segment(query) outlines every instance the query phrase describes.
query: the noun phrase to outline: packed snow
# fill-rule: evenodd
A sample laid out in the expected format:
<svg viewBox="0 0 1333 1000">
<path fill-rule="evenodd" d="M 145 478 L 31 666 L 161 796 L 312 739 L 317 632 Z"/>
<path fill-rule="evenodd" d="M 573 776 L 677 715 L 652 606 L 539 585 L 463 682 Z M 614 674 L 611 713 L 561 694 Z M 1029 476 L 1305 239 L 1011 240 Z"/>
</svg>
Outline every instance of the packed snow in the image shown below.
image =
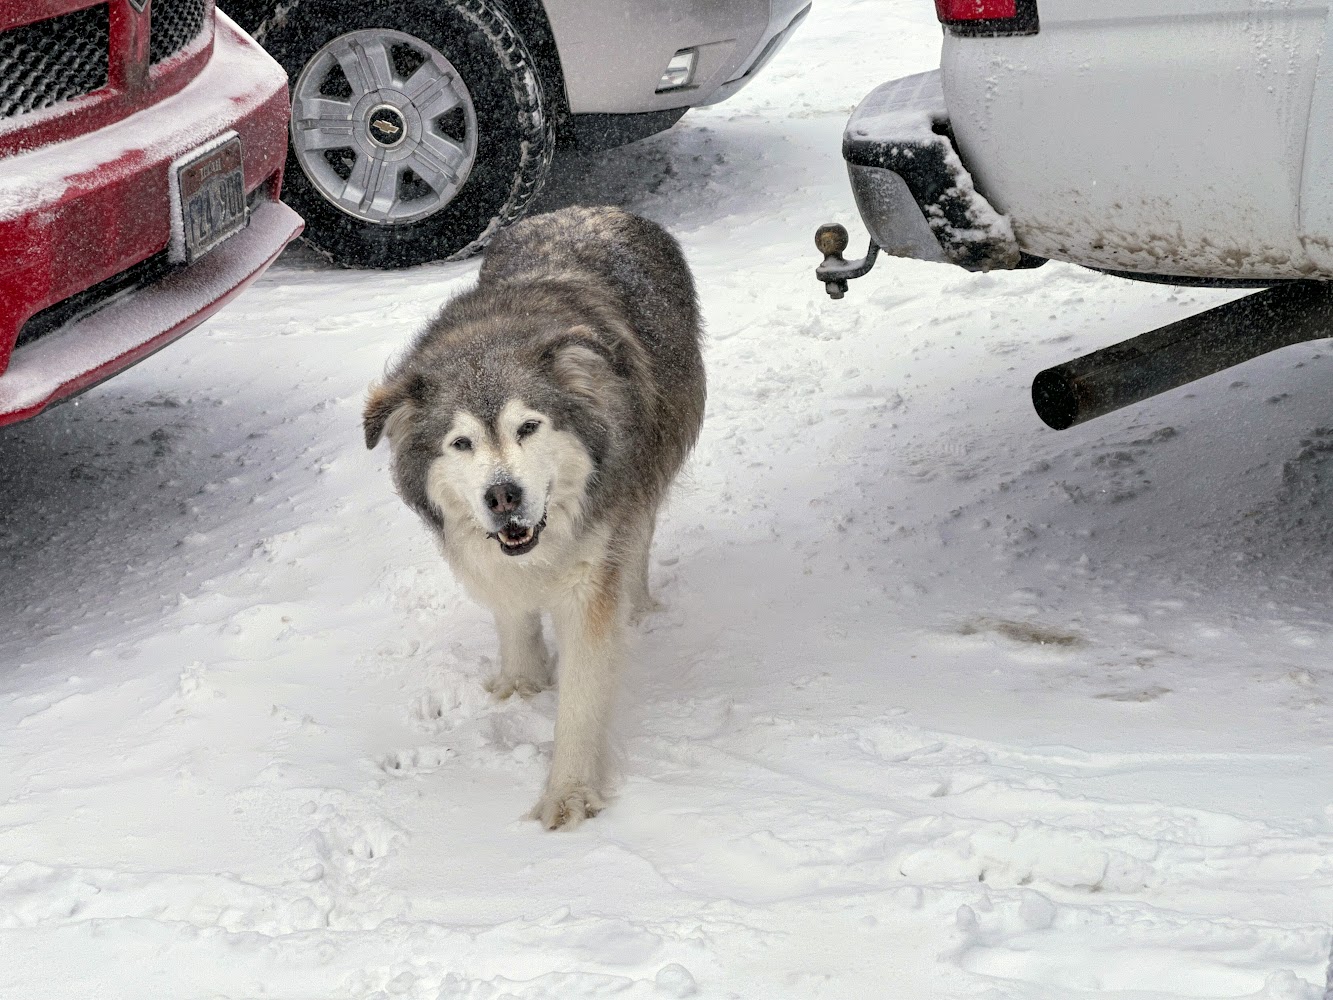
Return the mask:
<svg viewBox="0 0 1333 1000">
<path fill-rule="evenodd" d="M 946 265 L 886 259 L 834 303 L 815 279 L 814 228 L 841 220 L 864 245 L 840 156 L 840 133 L 854 103 L 879 82 L 936 65 L 940 31 L 925 0 L 820 0 L 794 40 L 746 91 L 650 140 L 602 155 L 565 158 L 543 204 L 618 203 L 671 227 L 694 267 L 708 324 L 709 409 L 702 441 L 660 524 L 652 581 L 668 608 L 639 627 L 619 721 L 620 779 L 614 804 L 572 833 L 549 833 L 521 817 L 538 795 L 551 747 L 555 694 L 495 704 L 481 687 L 498 659 L 492 622 L 463 595 L 413 516 L 390 491 L 386 450 L 366 452 L 358 423 L 366 386 L 444 298 L 475 280 L 476 262 L 383 273 L 333 270 L 298 248 L 204 328 L 76 401 L 0 433 L 0 606 L 0 997 L 29 998 L 715 998 L 1322 998 L 1333 904 L 1333 420 L 1329 345 L 1297 346 L 1062 434 L 1043 428 L 1026 395 L 1035 371 L 1225 300 L 1227 294 L 1134 284 L 1068 266 L 977 276 Z"/>
</svg>

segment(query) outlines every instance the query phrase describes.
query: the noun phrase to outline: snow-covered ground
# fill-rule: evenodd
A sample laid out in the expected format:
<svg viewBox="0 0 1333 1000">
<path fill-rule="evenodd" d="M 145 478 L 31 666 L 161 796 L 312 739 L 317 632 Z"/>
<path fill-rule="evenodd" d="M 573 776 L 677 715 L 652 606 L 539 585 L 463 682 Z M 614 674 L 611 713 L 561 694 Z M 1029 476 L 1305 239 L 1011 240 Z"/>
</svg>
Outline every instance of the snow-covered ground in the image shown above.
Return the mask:
<svg viewBox="0 0 1333 1000">
<path fill-rule="evenodd" d="M 982 277 L 939 265 L 887 260 L 834 304 L 813 279 L 815 226 L 856 219 L 838 149 L 850 107 L 878 81 L 934 65 L 940 36 L 926 0 L 820 0 L 797 38 L 747 92 L 635 147 L 567 162 L 545 203 L 616 202 L 664 222 L 679 235 L 696 270 L 709 326 L 710 409 L 701 445 L 662 522 L 653 574 L 667 609 L 640 628 L 620 724 L 623 779 L 612 808 L 571 834 L 551 834 L 519 818 L 536 798 L 551 745 L 554 696 L 495 705 L 481 689 L 497 655 L 491 622 L 457 589 L 418 523 L 390 492 L 385 451 L 365 452 L 358 423 L 365 386 L 439 302 L 474 279 L 475 262 L 386 274 L 329 270 L 298 250 L 204 329 L 71 405 L 0 433 L 0 728 L 0 997 L 17 998 L 720 998 L 1322 998 L 1333 907 L 1333 359 L 1325 343 L 1297 347 L 1063 434 L 1043 428 L 1026 392 L 1034 371 L 1222 300 L 1223 294 L 1133 284 L 1064 266 Z"/>
</svg>

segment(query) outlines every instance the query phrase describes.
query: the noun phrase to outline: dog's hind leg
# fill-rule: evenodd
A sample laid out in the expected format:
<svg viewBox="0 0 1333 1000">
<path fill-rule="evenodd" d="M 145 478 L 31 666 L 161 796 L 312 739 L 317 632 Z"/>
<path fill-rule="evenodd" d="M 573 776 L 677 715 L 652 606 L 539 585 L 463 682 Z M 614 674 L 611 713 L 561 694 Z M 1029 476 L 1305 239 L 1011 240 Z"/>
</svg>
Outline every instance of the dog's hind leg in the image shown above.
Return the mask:
<svg viewBox="0 0 1333 1000">
<path fill-rule="evenodd" d="M 605 562 L 553 612 L 560 663 L 559 691 L 552 764 L 544 793 L 529 815 L 549 829 L 572 827 L 603 809 L 610 719 L 616 698 L 618 679 L 624 655 L 624 604 L 620 567 Z"/>
<path fill-rule="evenodd" d="M 627 563 L 631 574 L 629 588 L 630 612 L 631 620 L 637 622 L 647 615 L 663 609 L 663 605 L 652 596 L 649 587 L 649 574 L 651 550 L 656 524 L 656 512 L 646 516 L 634 529 Z"/>
<path fill-rule="evenodd" d="M 499 673 L 486 682 L 486 689 L 498 699 L 503 700 L 516 693 L 524 697 L 530 697 L 551 686 L 552 676 L 551 659 L 543 640 L 540 612 L 495 611 L 495 617 L 500 646 L 501 667 Z"/>
</svg>

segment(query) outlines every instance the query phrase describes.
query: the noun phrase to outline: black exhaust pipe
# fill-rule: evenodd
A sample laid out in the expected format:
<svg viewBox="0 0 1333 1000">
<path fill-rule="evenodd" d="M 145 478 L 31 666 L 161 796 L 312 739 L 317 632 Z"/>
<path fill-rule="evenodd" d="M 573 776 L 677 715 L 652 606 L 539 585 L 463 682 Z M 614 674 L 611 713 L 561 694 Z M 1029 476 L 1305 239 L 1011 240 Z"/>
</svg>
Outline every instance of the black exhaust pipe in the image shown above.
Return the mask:
<svg viewBox="0 0 1333 1000">
<path fill-rule="evenodd" d="M 1032 384 L 1033 405 L 1041 419 L 1053 429 L 1063 430 L 1286 346 L 1333 336 L 1333 284 L 1313 281 L 1293 281 L 1265 289 L 1039 373 Z"/>
</svg>

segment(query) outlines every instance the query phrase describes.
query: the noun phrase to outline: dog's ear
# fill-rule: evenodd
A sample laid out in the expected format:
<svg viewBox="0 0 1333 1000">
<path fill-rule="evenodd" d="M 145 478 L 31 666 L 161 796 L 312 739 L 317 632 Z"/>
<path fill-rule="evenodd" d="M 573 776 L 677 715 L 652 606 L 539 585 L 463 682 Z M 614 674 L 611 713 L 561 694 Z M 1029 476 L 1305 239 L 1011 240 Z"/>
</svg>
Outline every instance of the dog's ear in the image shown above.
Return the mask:
<svg viewBox="0 0 1333 1000">
<path fill-rule="evenodd" d="M 556 382 L 568 392 L 595 402 L 605 394 L 608 383 L 608 376 L 613 370 L 614 360 L 610 353 L 590 329 L 577 326 L 549 339 L 544 346 L 543 358 Z"/>
<path fill-rule="evenodd" d="M 413 402 L 413 387 L 411 382 L 400 380 L 391 380 L 375 384 L 371 387 L 363 413 L 363 425 L 367 449 L 374 449 L 387 429 L 393 438 L 392 422 L 410 418 Z"/>
</svg>

